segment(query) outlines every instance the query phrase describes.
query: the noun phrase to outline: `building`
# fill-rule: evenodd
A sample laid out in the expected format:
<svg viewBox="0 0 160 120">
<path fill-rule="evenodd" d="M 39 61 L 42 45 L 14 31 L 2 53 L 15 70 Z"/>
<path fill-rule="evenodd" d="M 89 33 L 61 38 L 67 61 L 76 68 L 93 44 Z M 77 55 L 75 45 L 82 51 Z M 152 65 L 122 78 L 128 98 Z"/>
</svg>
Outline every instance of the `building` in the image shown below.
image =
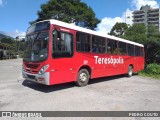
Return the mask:
<svg viewBox="0 0 160 120">
<path fill-rule="evenodd" d="M 159 8 L 152 8 L 148 5 L 144 6 L 143 6 L 139 9 L 141 10 L 136 10 L 132 12 L 133 11 L 127 11 L 126 13 L 126 17 L 125 22 L 130 25 L 134 24 L 143 23 L 147 26 L 149 25 L 153 25 L 156 26 L 159 31 L 160 31 L 160 12 Z M 134 22 L 129 22 L 132 20 Z M 132 19 L 131 17 L 132 15 Z"/>
<path fill-rule="evenodd" d="M 133 11 L 127 10 L 125 14 L 125 23 L 130 26 L 133 24 Z"/>
</svg>

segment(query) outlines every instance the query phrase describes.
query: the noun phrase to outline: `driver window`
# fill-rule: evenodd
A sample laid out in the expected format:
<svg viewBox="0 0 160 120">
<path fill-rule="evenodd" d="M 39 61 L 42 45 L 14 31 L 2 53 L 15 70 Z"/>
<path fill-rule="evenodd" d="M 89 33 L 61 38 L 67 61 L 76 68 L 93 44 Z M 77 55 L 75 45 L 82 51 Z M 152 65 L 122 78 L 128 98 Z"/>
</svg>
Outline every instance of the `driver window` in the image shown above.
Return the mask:
<svg viewBox="0 0 160 120">
<path fill-rule="evenodd" d="M 73 36 L 69 33 L 59 31 L 55 30 L 54 32 L 53 30 L 53 50 L 52 48 L 53 52 L 53 56 L 54 58 L 61 57 L 72 57 L 73 55 Z"/>
</svg>

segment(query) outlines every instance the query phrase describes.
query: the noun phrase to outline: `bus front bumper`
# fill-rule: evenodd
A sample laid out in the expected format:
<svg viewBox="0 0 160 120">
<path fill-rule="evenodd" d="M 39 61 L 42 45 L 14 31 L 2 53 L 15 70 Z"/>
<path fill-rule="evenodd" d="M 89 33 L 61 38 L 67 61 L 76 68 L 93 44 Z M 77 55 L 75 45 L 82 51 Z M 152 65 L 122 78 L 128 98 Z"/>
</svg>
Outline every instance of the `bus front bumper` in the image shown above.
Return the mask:
<svg viewBox="0 0 160 120">
<path fill-rule="evenodd" d="M 45 73 L 41 75 L 39 74 L 34 74 L 28 73 L 24 71 L 22 71 L 23 78 L 25 78 L 27 80 L 39 83 L 41 84 L 50 85 L 49 79 L 50 73 L 49 72 L 45 72 Z"/>
</svg>

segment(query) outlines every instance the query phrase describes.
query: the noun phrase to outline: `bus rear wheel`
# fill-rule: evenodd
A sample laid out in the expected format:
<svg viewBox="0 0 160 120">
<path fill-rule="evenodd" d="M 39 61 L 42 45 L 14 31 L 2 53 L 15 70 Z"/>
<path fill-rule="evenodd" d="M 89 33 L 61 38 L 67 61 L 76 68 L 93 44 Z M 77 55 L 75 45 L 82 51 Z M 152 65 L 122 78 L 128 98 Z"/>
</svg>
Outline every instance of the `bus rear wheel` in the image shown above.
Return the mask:
<svg viewBox="0 0 160 120">
<path fill-rule="evenodd" d="M 77 82 L 76 80 L 76 85 L 80 87 L 85 86 L 88 84 L 89 80 L 89 74 L 88 70 L 85 69 L 81 69 L 78 73 Z"/>
<path fill-rule="evenodd" d="M 130 77 L 133 75 L 133 67 L 131 65 L 128 67 L 128 71 L 127 76 Z"/>
</svg>

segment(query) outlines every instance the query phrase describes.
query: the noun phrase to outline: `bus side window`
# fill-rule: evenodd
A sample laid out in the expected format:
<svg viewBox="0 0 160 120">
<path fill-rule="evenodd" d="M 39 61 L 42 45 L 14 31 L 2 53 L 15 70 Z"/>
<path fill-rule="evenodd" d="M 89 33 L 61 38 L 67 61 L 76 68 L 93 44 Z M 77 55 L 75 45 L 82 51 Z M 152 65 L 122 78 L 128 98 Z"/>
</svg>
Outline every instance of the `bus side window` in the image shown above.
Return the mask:
<svg viewBox="0 0 160 120">
<path fill-rule="evenodd" d="M 103 38 L 102 41 L 102 46 L 101 50 L 102 48 L 102 53 L 106 53 L 106 42 L 107 42 L 105 38 Z"/>
<path fill-rule="evenodd" d="M 141 56 L 145 56 L 144 55 L 143 47 L 139 47 L 141 48 Z"/>
<path fill-rule="evenodd" d="M 118 54 L 117 41 L 116 41 L 109 39 L 108 40 L 107 49 L 107 53 L 112 54 Z"/>
<path fill-rule="evenodd" d="M 127 55 L 127 52 L 126 43 L 122 42 L 118 42 L 118 47 L 120 56 L 121 55 Z"/>
<path fill-rule="evenodd" d="M 130 56 L 134 56 L 135 55 L 134 52 L 134 45 L 128 44 L 127 47 L 129 57 Z"/>
<path fill-rule="evenodd" d="M 98 41 L 95 36 L 92 36 L 92 52 L 97 53 L 99 53 L 98 42 Z"/>
<path fill-rule="evenodd" d="M 56 50 L 57 48 L 56 43 L 57 45 L 57 30 L 54 30 L 52 36 L 53 37 L 52 44 L 52 52 Z"/>
<path fill-rule="evenodd" d="M 109 54 L 111 54 L 111 48 L 109 43 L 109 39 L 107 39 L 106 48 L 106 52 Z"/>
<path fill-rule="evenodd" d="M 54 30 L 56 31 L 53 31 L 53 50 L 52 48 L 53 52 L 52 50 L 53 53 L 53 57 L 57 58 L 62 57 L 72 57 L 73 55 L 73 36 L 69 33 L 58 31 Z"/>
<path fill-rule="evenodd" d="M 63 45 L 62 47 L 63 43 L 63 40 L 61 38 L 61 34 L 58 30 L 57 35 L 57 40 L 56 38 L 57 42 L 56 40 L 57 46 L 57 51 L 62 51 Z"/>
<path fill-rule="evenodd" d="M 76 37 L 76 50 L 80 52 L 90 52 L 90 35 L 85 33 L 77 32 Z"/>
<path fill-rule="evenodd" d="M 106 42 L 105 38 L 97 36 L 93 36 L 92 39 L 92 52 L 97 53 L 101 53 L 102 54 L 106 52 L 106 50 L 105 43 L 106 45 L 105 40 Z"/>
<path fill-rule="evenodd" d="M 135 55 L 138 56 L 143 56 L 143 52 L 142 49 L 143 51 L 142 47 L 136 46 L 135 49 Z"/>
</svg>

